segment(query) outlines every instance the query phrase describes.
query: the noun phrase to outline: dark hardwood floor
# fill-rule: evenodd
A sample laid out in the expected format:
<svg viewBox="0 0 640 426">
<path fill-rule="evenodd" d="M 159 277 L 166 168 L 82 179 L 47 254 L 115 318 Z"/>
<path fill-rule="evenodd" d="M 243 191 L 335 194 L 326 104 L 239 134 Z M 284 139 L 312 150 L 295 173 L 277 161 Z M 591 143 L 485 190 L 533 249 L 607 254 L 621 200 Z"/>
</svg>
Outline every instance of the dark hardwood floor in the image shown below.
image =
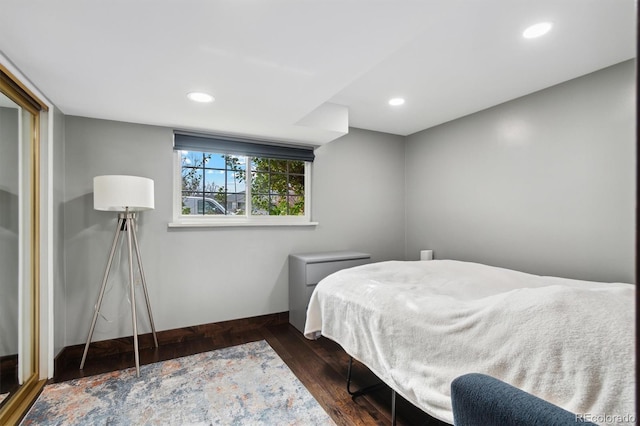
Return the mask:
<svg viewBox="0 0 640 426">
<path fill-rule="evenodd" d="M 179 342 L 165 342 L 159 337 L 160 348 L 154 348 L 149 345 L 141 345 L 140 362 L 144 364 L 175 358 L 263 339 L 267 341 L 338 425 L 391 425 L 391 391 L 386 387 L 353 401 L 346 391 L 346 376 L 349 357 L 339 345 L 325 338 L 313 341 L 304 338 L 300 332 L 287 323 L 260 326 L 258 328 L 205 335 Z M 68 352 L 63 363 L 57 363 L 53 383 L 134 366 L 133 351 L 94 355 L 90 351 L 83 371 L 79 370 L 81 351 L 77 349 Z M 396 408 L 398 425 L 446 425 L 427 415 L 398 396 Z M 352 384 L 356 388 L 374 383 L 378 380 L 366 367 L 354 361 Z"/>
</svg>

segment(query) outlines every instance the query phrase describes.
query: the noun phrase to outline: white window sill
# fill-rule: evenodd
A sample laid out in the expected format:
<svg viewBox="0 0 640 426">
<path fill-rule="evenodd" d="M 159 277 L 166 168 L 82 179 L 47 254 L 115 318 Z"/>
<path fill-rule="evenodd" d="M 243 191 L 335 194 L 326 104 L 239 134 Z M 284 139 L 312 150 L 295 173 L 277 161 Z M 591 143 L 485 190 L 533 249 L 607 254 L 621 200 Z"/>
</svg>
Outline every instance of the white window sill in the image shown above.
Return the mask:
<svg viewBox="0 0 640 426">
<path fill-rule="evenodd" d="M 214 221 L 198 220 L 185 220 L 183 221 L 175 221 L 168 223 L 168 228 L 186 228 L 209 227 L 289 227 L 306 227 L 317 226 L 319 222 L 295 221 L 289 221 L 255 220 L 251 221 L 227 220 Z"/>
</svg>

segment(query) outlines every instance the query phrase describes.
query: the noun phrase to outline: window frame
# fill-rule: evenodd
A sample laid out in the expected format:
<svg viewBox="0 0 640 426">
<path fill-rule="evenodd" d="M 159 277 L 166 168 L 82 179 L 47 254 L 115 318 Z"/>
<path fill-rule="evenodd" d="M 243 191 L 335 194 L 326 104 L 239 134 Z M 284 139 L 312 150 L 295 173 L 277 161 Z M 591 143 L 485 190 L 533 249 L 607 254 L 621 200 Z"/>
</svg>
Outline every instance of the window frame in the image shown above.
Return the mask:
<svg viewBox="0 0 640 426">
<path fill-rule="evenodd" d="M 173 189 L 172 193 L 173 217 L 172 222 L 169 223 L 169 227 L 240 227 L 263 226 L 314 226 L 319 223 L 311 221 L 311 178 L 312 164 L 309 160 L 304 162 L 304 189 L 305 215 L 251 215 L 251 184 L 247 181 L 246 190 L 246 204 L 245 215 L 182 215 L 182 173 L 181 150 L 173 150 Z M 247 164 L 250 164 L 250 160 L 254 156 L 246 155 L 239 155 L 247 158 Z M 217 154 L 215 151 L 200 151 Z M 249 169 L 247 175 L 251 174 Z"/>
</svg>

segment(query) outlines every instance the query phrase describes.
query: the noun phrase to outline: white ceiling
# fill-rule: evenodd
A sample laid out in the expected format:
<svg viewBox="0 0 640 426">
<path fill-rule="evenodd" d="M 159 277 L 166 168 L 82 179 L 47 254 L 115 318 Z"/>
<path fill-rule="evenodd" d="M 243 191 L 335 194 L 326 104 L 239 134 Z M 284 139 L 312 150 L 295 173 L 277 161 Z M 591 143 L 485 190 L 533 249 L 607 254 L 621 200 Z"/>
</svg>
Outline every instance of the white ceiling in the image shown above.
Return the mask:
<svg viewBox="0 0 640 426">
<path fill-rule="evenodd" d="M 636 0 L 217 0 L 118 0 L 102 1 L 70 0 L 0 0 L 0 51 L 66 114 L 166 126 L 183 129 L 321 144 L 344 134 L 348 109 L 348 126 L 407 135 L 634 57 L 636 53 Z M 540 21 L 553 21 L 553 30 L 542 38 L 527 40 L 520 35 L 527 26 Z M 189 91 L 207 91 L 216 97 L 215 103 L 198 105 L 185 98 Z M 404 96 L 407 102 L 402 107 L 390 107 L 386 101 L 393 96 Z"/>
</svg>

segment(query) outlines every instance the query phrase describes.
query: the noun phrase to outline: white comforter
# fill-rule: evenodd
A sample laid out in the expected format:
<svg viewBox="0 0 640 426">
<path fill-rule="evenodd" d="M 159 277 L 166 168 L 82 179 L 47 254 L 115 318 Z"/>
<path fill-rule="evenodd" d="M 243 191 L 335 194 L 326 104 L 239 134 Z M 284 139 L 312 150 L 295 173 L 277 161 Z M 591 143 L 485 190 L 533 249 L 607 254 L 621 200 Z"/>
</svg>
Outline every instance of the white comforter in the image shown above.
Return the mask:
<svg viewBox="0 0 640 426">
<path fill-rule="evenodd" d="M 453 423 L 450 396 L 450 382 L 464 373 L 477 372 L 491 375 L 575 413 L 590 415 L 593 422 L 612 423 L 626 419 L 635 420 L 634 306 L 635 286 L 628 284 L 591 282 L 539 276 L 467 262 L 440 260 L 408 262 L 391 261 L 361 266 L 337 272 L 321 281 L 312 295 L 307 313 L 305 337 L 314 338 L 321 334 L 339 343 L 346 352 L 369 367 L 375 374 L 405 398 L 438 419 Z"/>
</svg>

